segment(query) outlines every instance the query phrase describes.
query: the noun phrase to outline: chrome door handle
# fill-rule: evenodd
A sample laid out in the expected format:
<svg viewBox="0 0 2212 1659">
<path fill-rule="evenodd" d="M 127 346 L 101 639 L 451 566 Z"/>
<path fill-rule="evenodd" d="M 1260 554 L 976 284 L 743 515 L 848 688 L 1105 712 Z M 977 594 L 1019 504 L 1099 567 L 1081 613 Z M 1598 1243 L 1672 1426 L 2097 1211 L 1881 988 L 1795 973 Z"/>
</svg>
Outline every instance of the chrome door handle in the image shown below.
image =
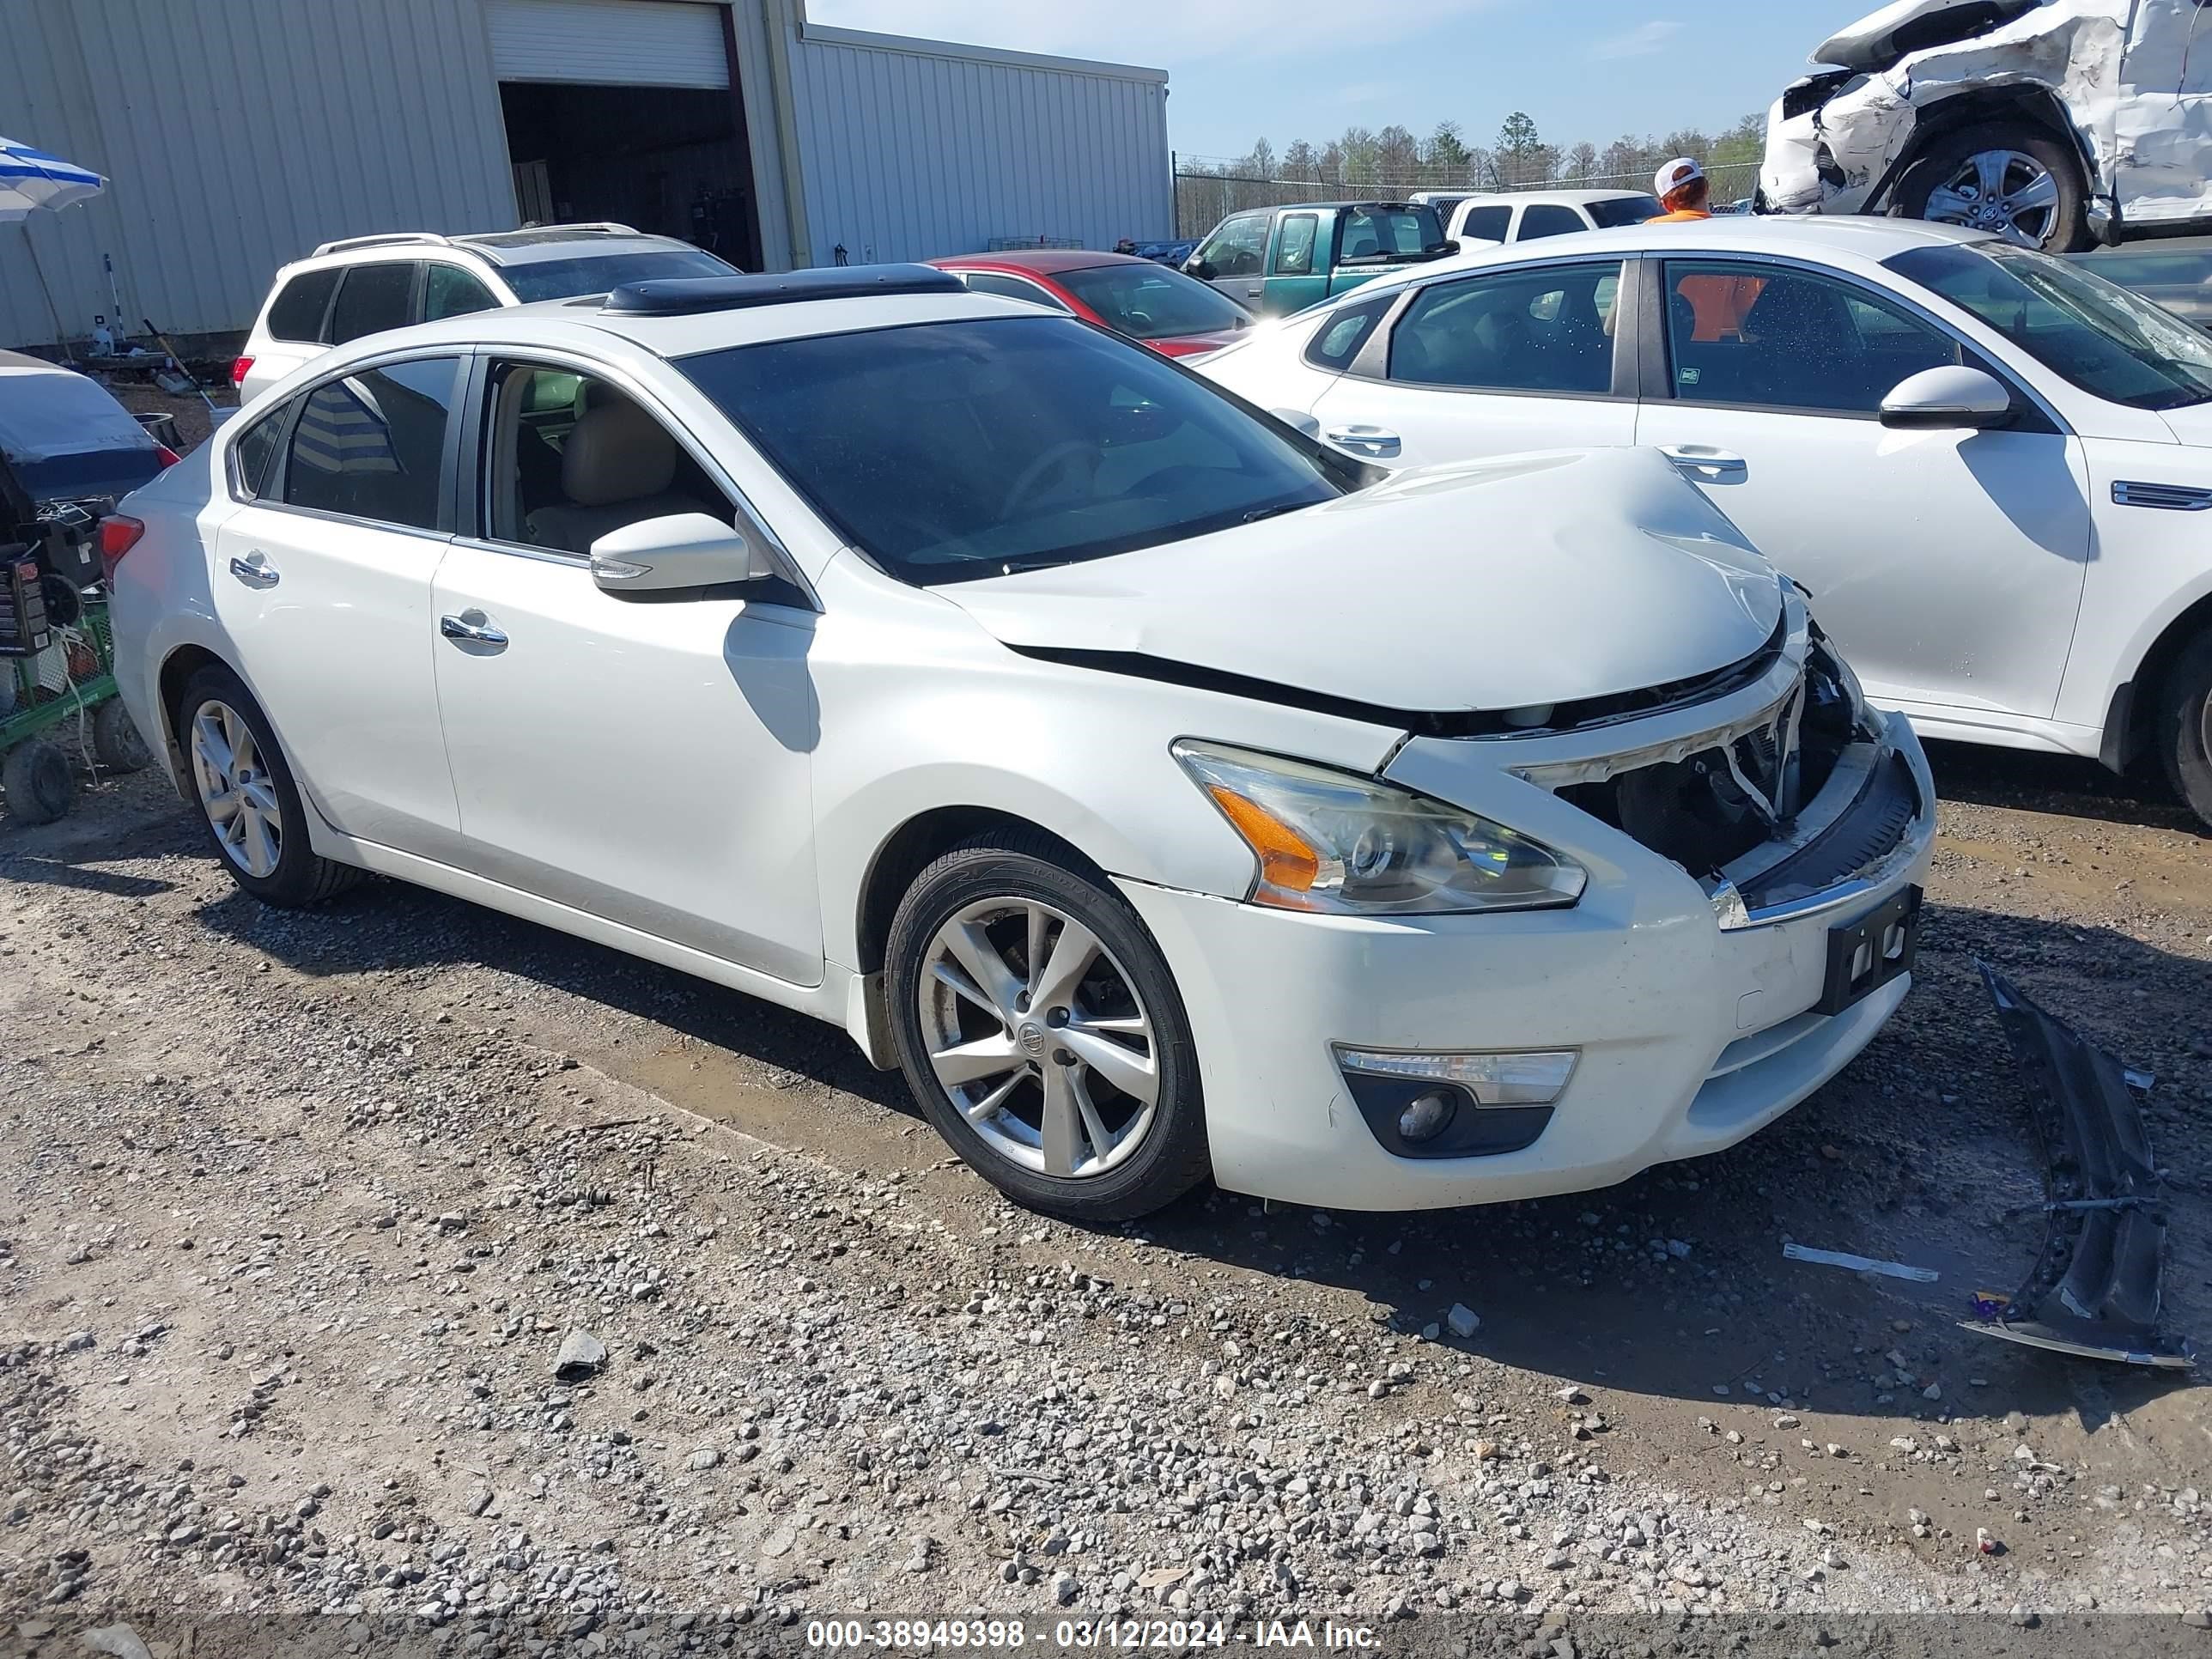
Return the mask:
<svg viewBox="0 0 2212 1659">
<path fill-rule="evenodd" d="M 504 632 L 484 619 L 482 611 L 470 611 L 459 616 L 448 615 L 440 617 L 440 631 L 444 637 L 464 642 L 502 647 L 509 643 L 508 637 Z"/>
<path fill-rule="evenodd" d="M 1662 453 L 1680 471 L 1700 482 L 1720 483 L 1742 483 L 1747 479 L 1748 465 L 1745 458 L 1705 445 L 1662 447 Z"/>
<path fill-rule="evenodd" d="M 1401 453 L 1402 441 L 1399 434 L 1372 425 L 1346 425 L 1328 428 L 1323 434 L 1328 442 L 1356 454 L 1373 459 L 1395 459 Z"/>
<path fill-rule="evenodd" d="M 264 589 L 276 585 L 280 580 L 280 573 L 276 568 L 267 563 L 264 554 L 257 551 L 244 558 L 234 556 L 228 562 L 229 573 L 248 586 Z"/>
<path fill-rule="evenodd" d="M 1246 291 L 1248 297 L 1255 298 L 1263 297 L 1264 289 L 1261 285 L 1249 286 Z"/>
</svg>

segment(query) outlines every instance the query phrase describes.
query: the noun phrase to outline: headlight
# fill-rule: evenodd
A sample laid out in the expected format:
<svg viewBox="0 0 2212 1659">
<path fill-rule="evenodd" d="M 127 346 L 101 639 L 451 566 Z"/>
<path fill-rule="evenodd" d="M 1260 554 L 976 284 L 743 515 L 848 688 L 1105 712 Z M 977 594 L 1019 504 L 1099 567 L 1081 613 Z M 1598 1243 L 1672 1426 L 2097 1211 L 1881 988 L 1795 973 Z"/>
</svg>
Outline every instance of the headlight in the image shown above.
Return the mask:
<svg viewBox="0 0 2212 1659">
<path fill-rule="evenodd" d="M 1518 910 L 1573 905 L 1584 889 L 1587 873 L 1572 861 L 1480 816 L 1371 778 L 1234 748 L 1184 740 L 1172 752 L 1255 854 L 1260 869 L 1250 902 L 1290 909 L 1350 915 L 1425 915 Z"/>
</svg>

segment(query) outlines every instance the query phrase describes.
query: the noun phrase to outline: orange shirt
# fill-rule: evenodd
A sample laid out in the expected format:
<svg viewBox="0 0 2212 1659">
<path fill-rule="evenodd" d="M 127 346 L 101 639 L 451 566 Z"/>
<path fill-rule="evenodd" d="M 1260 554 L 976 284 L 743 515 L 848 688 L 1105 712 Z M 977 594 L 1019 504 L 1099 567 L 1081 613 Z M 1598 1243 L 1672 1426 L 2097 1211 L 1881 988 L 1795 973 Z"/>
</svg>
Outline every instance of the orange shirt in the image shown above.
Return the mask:
<svg viewBox="0 0 2212 1659">
<path fill-rule="evenodd" d="M 1710 211 L 1700 210 L 1678 210 L 1656 217 L 1647 222 L 1656 223 L 1699 222 L 1709 220 L 1713 216 Z"/>
</svg>

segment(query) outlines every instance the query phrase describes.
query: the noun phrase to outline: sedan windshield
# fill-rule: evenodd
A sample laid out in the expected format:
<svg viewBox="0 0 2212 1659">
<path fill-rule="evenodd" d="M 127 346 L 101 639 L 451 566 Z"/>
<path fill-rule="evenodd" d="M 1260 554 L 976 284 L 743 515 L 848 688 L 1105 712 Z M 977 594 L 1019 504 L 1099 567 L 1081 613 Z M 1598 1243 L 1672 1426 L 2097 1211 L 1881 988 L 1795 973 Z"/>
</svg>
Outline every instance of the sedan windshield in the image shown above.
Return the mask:
<svg viewBox="0 0 2212 1659">
<path fill-rule="evenodd" d="M 1163 266 L 1141 264 L 1115 264 L 1060 271 L 1054 279 L 1120 333 L 1146 340 L 1237 330 L 1250 325 L 1251 313 L 1212 286 Z"/>
<path fill-rule="evenodd" d="M 1060 565 L 1213 532 L 1344 495 L 1358 474 L 1318 458 L 1155 354 L 1070 319 L 1042 316 L 939 323 L 782 340 L 689 356 L 678 365 L 839 532 L 900 579 L 926 586 Z"/>
<path fill-rule="evenodd" d="M 2034 251 L 1992 242 L 1917 248 L 1887 260 L 1887 268 L 1968 311 L 2074 386 L 2109 401 L 2151 411 L 2212 401 L 2212 340 L 2172 314 L 2074 264 Z"/>
<path fill-rule="evenodd" d="M 500 274 L 522 303 L 605 293 L 628 283 L 653 280 L 727 276 L 735 274 L 735 269 L 714 255 L 696 248 L 684 247 L 526 262 L 502 266 Z"/>
</svg>

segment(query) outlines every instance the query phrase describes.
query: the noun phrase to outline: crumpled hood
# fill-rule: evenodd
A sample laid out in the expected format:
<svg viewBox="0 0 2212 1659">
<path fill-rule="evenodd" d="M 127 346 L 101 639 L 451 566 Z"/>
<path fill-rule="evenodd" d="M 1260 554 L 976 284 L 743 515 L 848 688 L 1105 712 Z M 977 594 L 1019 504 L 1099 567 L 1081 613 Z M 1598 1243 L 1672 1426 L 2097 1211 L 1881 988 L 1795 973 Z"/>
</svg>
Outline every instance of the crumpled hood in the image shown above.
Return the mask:
<svg viewBox="0 0 2212 1659">
<path fill-rule="evenodd" d="M 1811 56 L 1812 64 L 1864 71 L 1880 70 L 1893 64 L 1909 52 L 1939 44 L 1948 44 L 1940 26 L 1931 23 L 1942 14 L 1972 8 L 1986 12 L 1990 0 L 1896 0 L 1826 40 Z M 1930 20 L 1933 31 L 1924 40 L 1914 30 L 1901 40 L 1899 35 L 1925 20 Z M 1958 39 L 1969 38 L 1967 32 L 1979 33 L 1972 19 L 1960 19 Z M 2030 9 L 2038 0 L 2027 0 L 2014 9 Z"/>
<path fill-rule="evenodd" d="M 1340 501 L 1203 538 L 1062 568 L 945 586 L 937 590 L 1003 642 L 1017 647 L 1152 659 L 1399 712 L 1489 713 L 1634 691 L 1717 672 L 1756 653 L 1772 635 L 1783 612 L 1778 577 L 1740 532 L 1655 450 L 1611 449 L 1535 453 L 1408 471 Z"/>
</svg>

